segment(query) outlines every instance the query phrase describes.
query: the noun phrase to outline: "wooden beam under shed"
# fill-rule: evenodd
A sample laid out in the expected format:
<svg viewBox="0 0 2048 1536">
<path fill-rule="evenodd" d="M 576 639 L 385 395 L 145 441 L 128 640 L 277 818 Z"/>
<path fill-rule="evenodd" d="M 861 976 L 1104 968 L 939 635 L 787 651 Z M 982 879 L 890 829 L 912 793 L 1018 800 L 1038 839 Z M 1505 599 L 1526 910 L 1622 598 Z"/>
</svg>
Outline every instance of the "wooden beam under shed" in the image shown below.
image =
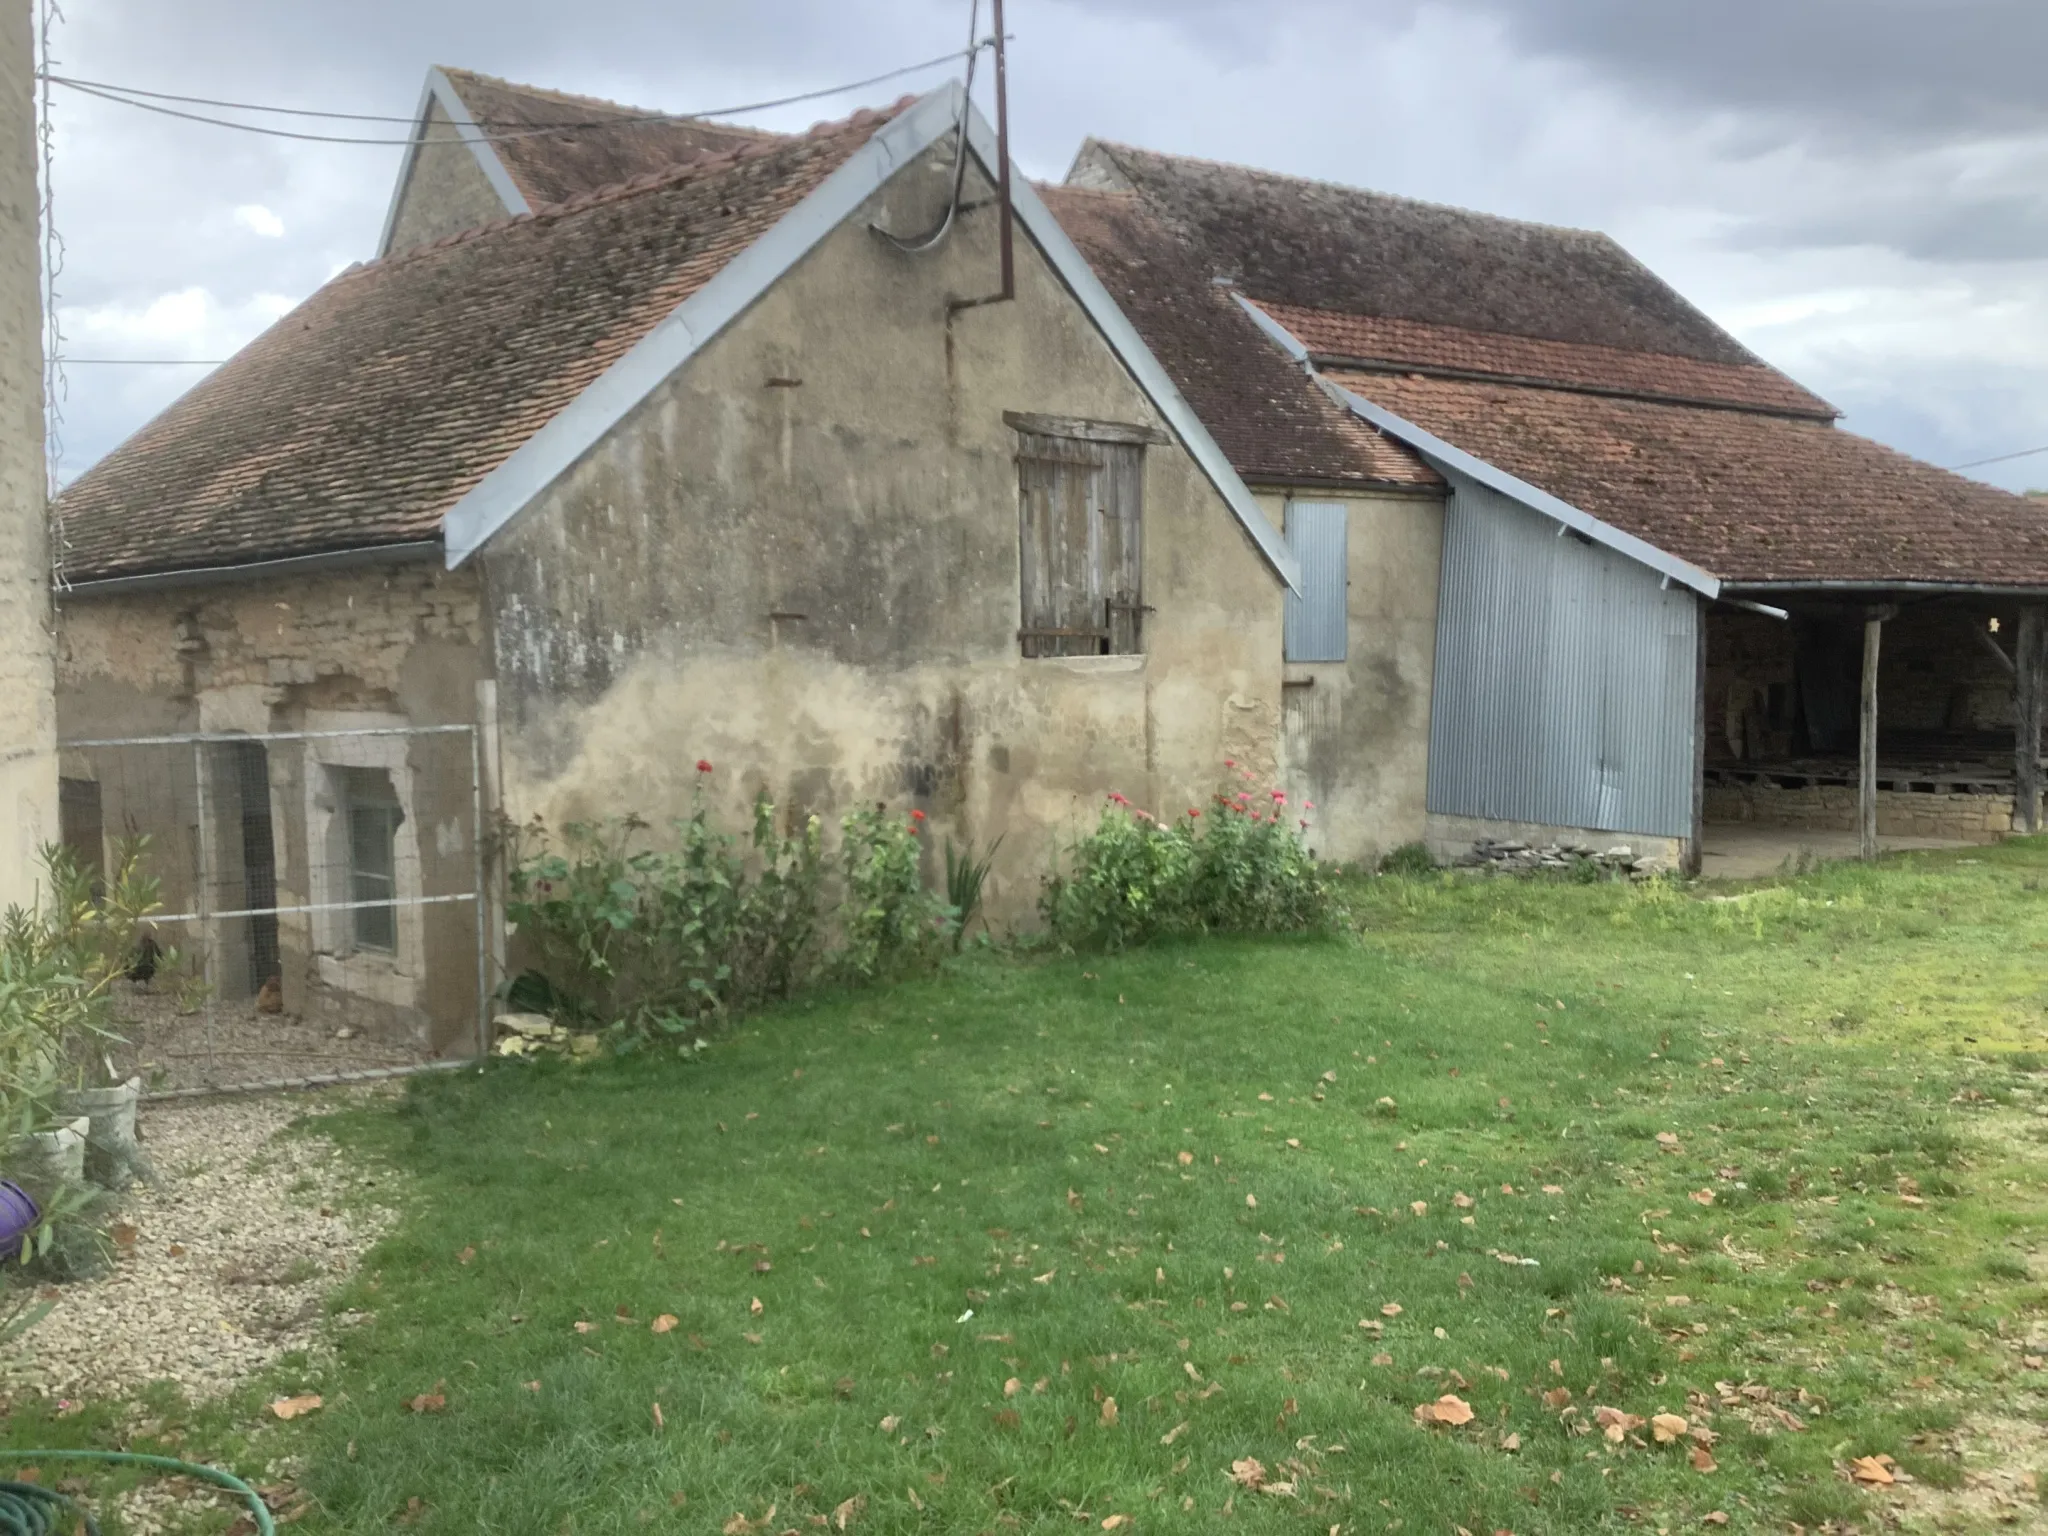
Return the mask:
<svg viewBox="0 0 2048 1536">
<path fill-rule="evenodd" d="M 2022 606 L 2016 636 L 2015 685 L 2015 776 L 2013 822 L 2014 831 L 2027 835 L 2040 832 L 2042 779 L 2040 749 L 2044 704 L 2048 704 L 2048 656 L 2048 626 L 2041 603 Z"/>
<path fill-rule="evenodd" d="M 1861 684 L 1858 826 L 1861 858 L 1874 860 L 1878 853 L 1877 814 L 1877 770 L 1878 682 L 1882 627 L 1891 610 L 1873 609 L 1866 613 Z"/>
</svg>

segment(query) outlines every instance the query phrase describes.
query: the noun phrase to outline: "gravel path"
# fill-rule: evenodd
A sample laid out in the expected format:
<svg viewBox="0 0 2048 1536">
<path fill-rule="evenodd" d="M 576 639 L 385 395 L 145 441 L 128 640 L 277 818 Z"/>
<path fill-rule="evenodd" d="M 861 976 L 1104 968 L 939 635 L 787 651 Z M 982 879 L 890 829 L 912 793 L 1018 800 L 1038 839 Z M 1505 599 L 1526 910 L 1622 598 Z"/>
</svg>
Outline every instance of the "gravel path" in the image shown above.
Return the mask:
<svg viewBox="0 0 2048 1536">
<path fill-rule="evenodd" d="M 341 1201 L 389 1176 L 352 1171 L 320 1138 L 277 1134 L 313 1106 L 333 1096 L 277 1095 L 147 1105 L 141 1112 L 141 1131 L 159 1181 L 126 1194 L 114 1230 L 117 1258 L 106 1275 L 44 1289 L 55 1310 L 24 1339 L 19 1358 L 0 1365 L 7 1384 L 62 1398 L 127 1394 L 150 1381 L 169 1379 L 195 1400 L 221 1393 L 288 1352 L 312 1347 L 320 1330 L 323 1297 L 381 1231 L 381 1220 Z"/>
</svg>

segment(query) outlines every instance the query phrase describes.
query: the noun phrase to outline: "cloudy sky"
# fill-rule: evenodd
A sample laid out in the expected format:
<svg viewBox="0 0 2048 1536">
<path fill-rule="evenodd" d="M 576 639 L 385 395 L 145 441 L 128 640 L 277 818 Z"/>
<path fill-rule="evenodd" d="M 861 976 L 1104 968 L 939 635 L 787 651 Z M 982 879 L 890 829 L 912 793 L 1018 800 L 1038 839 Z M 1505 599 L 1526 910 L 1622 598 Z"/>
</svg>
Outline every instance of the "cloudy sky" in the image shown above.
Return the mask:
<svg viewBox="0 0 2048 1536">
<path fill-rule="evenodd" d="M 2048 7 L 2035 0 L 1253 0 L 1010 0 L 1012 110 L 1018 158 L 1033 176 L 1059 177 L 1086 133 L 1524 217 L 1606 229 L 1761 354 L 1843 407 L 1847 426 L 1945 465 L 2048 446 Z M 72 0 L 54 41 L 59 73 L 163 91 L 340 111 L 410 113 L 432 62 L 669 110 L 699 110 L 827 86 L 937 54 L 965 42 L 968 0 L 354 0 L 348 5 L 246 0 Z M 302 144 L 178 122 L 58 90 L 56 102 L 56 221 L 69 253 L 61 287 L 67 351 L 78 357 L 223 357 L 348 262 L 371 254 L 401 155 L 397 147 Z M 69 369 L 63 474 L 73 476 L 192 383 L 200 368 L 79 365 Z M 2014 489 L 2048 484 L 2046 453 L 1971 471 Z M 863 103 L 856 95 L 756 117 L 765 127 L 800 127 Z M 943 79 L 941 71 L 863 94 L 879 100 Z"/>
</svg>

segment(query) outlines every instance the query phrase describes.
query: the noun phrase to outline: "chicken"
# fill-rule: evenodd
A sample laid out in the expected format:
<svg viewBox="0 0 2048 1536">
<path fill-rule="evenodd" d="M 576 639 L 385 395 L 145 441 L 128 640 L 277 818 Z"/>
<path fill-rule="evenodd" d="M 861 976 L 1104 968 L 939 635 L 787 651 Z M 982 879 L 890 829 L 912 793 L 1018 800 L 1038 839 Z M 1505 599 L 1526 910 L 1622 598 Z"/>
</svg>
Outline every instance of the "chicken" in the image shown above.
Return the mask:
<svg viewBox="0 0 2048 1536">
<path fill-rule="evenodd" d="M 280 1014 L 283 1010 L 283 996 L 280 975 L 274 974 L 262 984 L 256 995 L 255 1004 L 257 1012 L 270 1015 Z"/>
<path fill-rule="evenodd" d="M 145 986 L 154 978 L 163 951 L 151 932 L 144 931 L 139 937 L 133 962 L 126 972 L 128 980 Z"/>
</svg>

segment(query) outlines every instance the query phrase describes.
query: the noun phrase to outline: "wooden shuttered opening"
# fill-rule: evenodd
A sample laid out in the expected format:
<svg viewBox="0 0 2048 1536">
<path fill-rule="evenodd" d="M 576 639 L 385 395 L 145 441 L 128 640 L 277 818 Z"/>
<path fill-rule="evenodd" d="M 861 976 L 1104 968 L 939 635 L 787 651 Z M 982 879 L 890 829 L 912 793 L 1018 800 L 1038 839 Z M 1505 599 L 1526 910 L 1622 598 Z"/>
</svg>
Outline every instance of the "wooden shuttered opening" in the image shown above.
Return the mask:
<svg viewBox="0 0 2048 1536">
<path fill-rule="evenodd" d="M 1025 658 L 1139 653 L 1142 645 L 1142 540 L 1143 442 L 1059 435 L 1019 428 L 1017 458 L 1020 496 L 1021 650 Z"/>
</svg>

